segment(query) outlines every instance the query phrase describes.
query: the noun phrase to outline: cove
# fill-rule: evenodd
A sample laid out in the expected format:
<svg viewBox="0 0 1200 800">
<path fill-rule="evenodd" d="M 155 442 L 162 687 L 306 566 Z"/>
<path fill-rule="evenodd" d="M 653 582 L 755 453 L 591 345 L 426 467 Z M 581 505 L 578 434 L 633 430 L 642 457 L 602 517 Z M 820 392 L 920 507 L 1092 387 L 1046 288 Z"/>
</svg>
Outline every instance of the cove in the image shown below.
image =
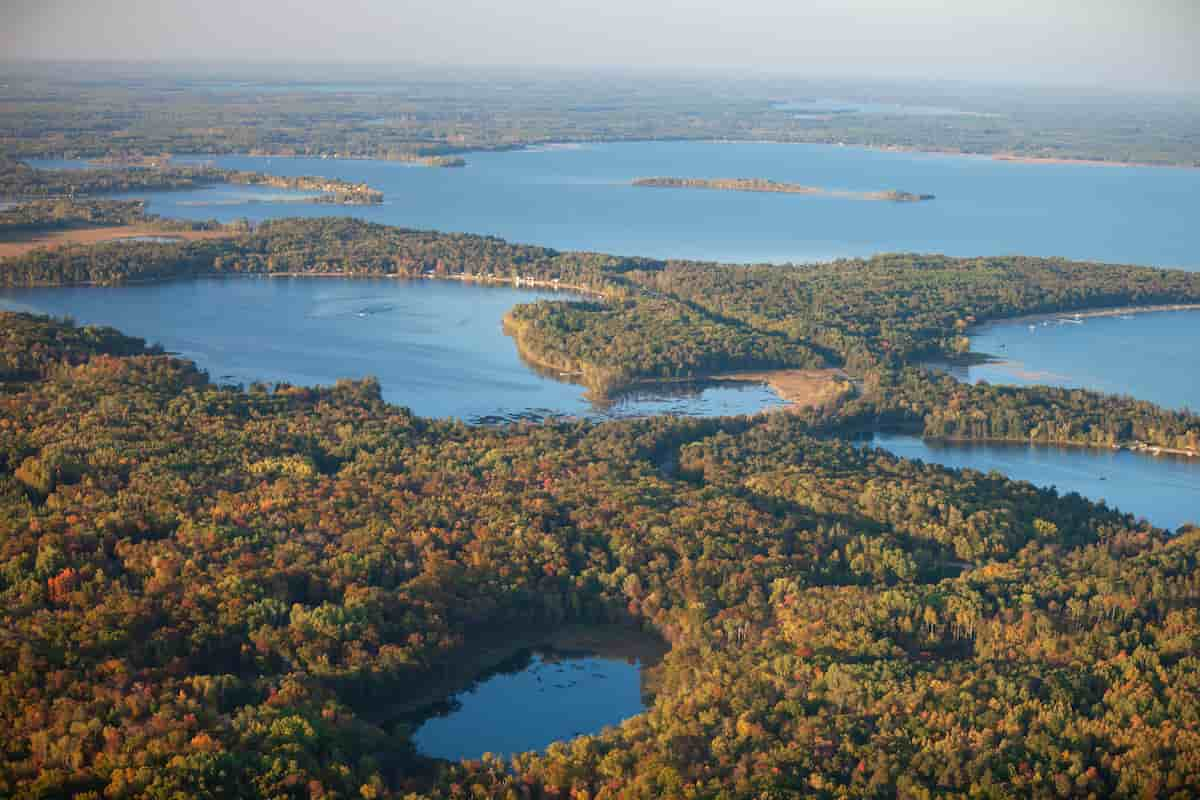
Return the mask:
<svg viewBox="0 0 1200 800">
<path fill-rule="evenodd" d="M 367 183 L 386 194 L 381 206 L 349 207 L 245 199 L 226 187 L 129 195 L 149 198 L 149 211 L 171 217 L 228 220 L 342 214 L 405 227 L 496 235 L 515 242 L 626 255 L 736 262 L 806 262 L 889 252 L 916 252 L 966 256 L 1019 254 L 1200 269 L 1200 227 L 1194 224 L 1195 197 L 1200 196 L 1200 170 L 1011 162 L 989 158 L 883 151 L 832 145 L 701 142 L 639 142 L 469 153 L 465 169 L 433 169 L 377 160 L 229 156 L 211 159 L 218 166 L 289 176 L 314 175 Z M 868 192 L 891 189 L 936 195 L 936 201 L 915 204 L 867 203 L 838 197 L 673 190 L 652 191 L 630 185 L 635 178 L 660 175 L 700 178 L 761 178 L 851 192 Z M 62 162 L 34 162 L 38 166 L 63 167 Z"/>
<path fill-rule="evenodd" d="M 951 373 L 963 381 L 1024 385 L 1037 384 L 1090 389 L 1106 393 L 1129 395 L 1173 409 L 1200 410 L 1200 310 L 1075 317 L 1064 314 L 984 325 L 971 334 L 971 350 L 989 355 L 990 362 L 950 368 Z"/>
<path fill-rule="evenodd" d="M 571 298 L 570 294 L 441 280 L 402 280 L 386 278 L 240 277 L 189 280 L 115 287 L 0 289 L 0 308 L 73 318 L 79 323 L 111 326 L 192 360 L 217 383 L 283 382 L 303 386 L 331 384 L 342 378 L 378 377 L 386 400 L 424 416 L 487 423 L 561 416 L 608 418 L 655 415 L 724 416 L 753 413 L 782 403 L 766 385 L 751 383 L 718 383 L 641 388 L 596 406 L 583 388 L 527 366 L 518 356 L 514 342 L 502 332 L 501 318 L 512 306 L 545 298 Z"/>
<path fill-rule="evenodd" d="M 414 713 L 413 743 L 420 754 L 450 760 L 480 758 L 485 752 L 505 757 L 532 750 L 543 750 L 553 742 L 602 731 L 644 711 L 653 687 L 648 669 L 660 661 L 666 647 L 658 638 L 634 629 L 617 626 L 571 626 L 534 639 L 519 640 L 506 657 L 473 678 L 468 685 Z"/>
<path fill-rule="evenodd" d="M 1109 506 L 1145 519 L 1157 527 L 1175 531 L 1182 525 L 1200 523 L 1200 461 L 1167 455 L 1155 457 L 1127 451 L 1016 444 L 931 441 L 908 435 L 876 433 L 866 444 L 888 451 L 900 457 L 934 463 L 957 469 L 968 468 L 984 472 L 996 470 L 1015 480 L 1023 480 L 1042 487 L 1056 487 L 1061 494 L 1075 492 L 1095 502 L 1103 501 Z"/>
</svg>

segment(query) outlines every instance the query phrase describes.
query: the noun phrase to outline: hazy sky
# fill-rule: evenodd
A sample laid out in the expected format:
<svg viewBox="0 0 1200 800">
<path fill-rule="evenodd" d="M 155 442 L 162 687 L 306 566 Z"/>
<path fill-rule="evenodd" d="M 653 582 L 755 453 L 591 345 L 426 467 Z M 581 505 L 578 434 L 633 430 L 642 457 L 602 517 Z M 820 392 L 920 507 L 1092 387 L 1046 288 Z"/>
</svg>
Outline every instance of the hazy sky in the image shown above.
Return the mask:
<svg viewBox="0 0 1200 800">
<path fill-rule="evenodd" d="M 23 59 L 346 61 L 469 65 L 600 66 L 670 69 L 714 67 L 818 77 L 886 77 L 1200 90 L 1200 0 L 1 0 L 0 57 Z"/>
</svg>

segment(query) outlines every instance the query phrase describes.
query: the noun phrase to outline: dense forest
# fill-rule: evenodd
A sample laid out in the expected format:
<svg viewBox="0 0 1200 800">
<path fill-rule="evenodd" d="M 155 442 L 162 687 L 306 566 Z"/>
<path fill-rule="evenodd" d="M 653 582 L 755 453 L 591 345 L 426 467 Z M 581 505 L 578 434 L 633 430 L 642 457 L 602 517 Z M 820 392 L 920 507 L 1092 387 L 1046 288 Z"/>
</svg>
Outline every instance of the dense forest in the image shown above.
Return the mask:
<svg viewBox="0 0 1200 800">
<path fill-rule="evenodd" d="M 893 254 L 864 259 L 844 259 L 827 264 L 784 267 L 765 265 L 740 267 L 672 261 L 664 266 L 630 272 L 626 277 L 633 283 L 660 294 L 668 294 L 711 313 L 762 329 L 781 332 L 836 352 L 852 366 L 883 362 L 896 363 L 929 356 L 962 353 L 969 347 L 968 329 L 984 321 L 1024 315 L 1135 305 L 1200 301 L 1200 274 L 1185 271 L 1030 257 L 957 258 L 918 254 Z"/>
<path fill-rule="evenodd" d="M 1200 529 L 1167 533 L 1084 499 L 972 471 L 950 471 L 824 438 L 802 415 L 478 427 L 422 419 L 383 403 L 373 380 L 321 388 L 216 387 L 192 366 L 113 332 L 7 313 L 0 321 L 0 742 L 0 794 L 13 797 L 595 797 L 1191 797 L 1200 791 Z M 621 726 L 514 759 L 437 763 L 413 752 L 410 726 L 372 723 L 379 702 L 402 697 L 469 647 L 473 632 L 600 620 L 654 630 L 670 643 L 652 708 Z"/>
<path fill-rule="evenodd" d="M 504 318 L 505 327 L 527 359 L 575 378 L 601 397 L 644 381 L 691 380 L 733 370 L 819 367 L 828 364 L 824 357 L 803 342 L 716 318 L 670 298 L 639 298 L 610 303 L 542 302 L 517 306 Z"/>
<path fill-rule="evenodd" d="M 0 208 L 0 232 L 42 231 L 81 226 L 102 226 L 125 225 L 146 220 L 143 201 L 96 200 L 87 202 L 77 202 L 67 199 L 57 200 L 41 200 L 19 203 L 7 208 Z"/>
</svg>

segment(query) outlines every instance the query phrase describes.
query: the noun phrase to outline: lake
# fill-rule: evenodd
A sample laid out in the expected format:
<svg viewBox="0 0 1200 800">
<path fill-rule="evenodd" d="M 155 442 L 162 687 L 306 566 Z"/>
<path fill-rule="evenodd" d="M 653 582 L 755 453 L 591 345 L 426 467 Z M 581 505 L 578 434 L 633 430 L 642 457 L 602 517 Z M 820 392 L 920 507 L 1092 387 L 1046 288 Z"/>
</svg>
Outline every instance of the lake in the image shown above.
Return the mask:
<svg viewBox="0 0 1200 800">
<path fill-rule="evenodd" d="M 466 169 L 433 169 L 386 161 L 307 158 L 219 157 L 216 165 L 292 176 L 317 175 L 368 183 L 386 194 L 378 207 L 345 207 L 265 200 L 246 187 L 221 187 L 194 191 L 147 193 L 150 212 L 192 219 L 264 219 L 282 216 L 317 216 L 339 213 L 407 227 L 498 235 L 515 242 L 629 255 L 741 262 L 802 262 L 897 251 L 943 253 L 962 256 L 1022 254 L 1200 269 L 1200 226 L 1193 224 L 1200 190 L 1200 170 L 1007 162 L 988 158 L 883 151 L 827 145 L 691 142 L 650 142 L 548 147 L 524 151 L 468 154 Z M 892 203 L 823 196 L 639 188 L 629 185 L 634 178 L 647 176 L 754 177 L 848 191 L 900 190 L 937 195 L 926 203 Z M 30 162 L 60 168 L 64 162 Z"/>
<path fill-rule="evenodd" d="M 971 333 L 971 350 L 1001 359 L 994 363 L 952 367 L 948 370 L 961 380 L 999 384 L 1031 385 L 1036 384 L 1092 389 L 1111 394 L 1126 394 L 1170 408 L 1200 410 L 1200 311 L 1194 310 L 1072 319 L 1070 315 L 986 325 Z"/>
<path fill-rule="evenodd" d="M 411 227 L 500 235 L 513 241 L 626 254 L 738 261 L 803 261 L 901 250 L 969 255 L 1019 253 L 1192 268 L 1200 266 L 1200 227 L 1193 222 L 1200 170 L 1015 163 L 983 158 L 876 151 L 832 146 L 655 142 L 541 148 L 527 151 L 469 154 L 466 169 L 431 169 L 393 162 L 299 158 L 222 157 L 217 165 L 287 175 L 318 175 L 366 182 L 387 194 L 381 207 L 316 205 L 297 194 L 237 186 L 147 194 L 151 212 L 194 220 L 346 214 Z M 44 289 L 0 292 L 0 304 L 115 326 L 194 359 L 217 380 L 321 384 L 343 377 L 379 376 L 387 399 L 423 415 L 485 421 L 563 414 L 596 417 L 665 413 L 708 415 L 751 413 L 780 402 L 762 385 L 704 386 L 624 397 L 611 408 L 594 408 L 581 389 L 527 369 L 500 328 L 500 318 L 511 306 L 548 293 L 430 281 L 328 279 L 215 280 L 109 289 Z M 1172 408 L 1195 407 L 1200 396 L 1200 313 L 1189 312 L 1086 319 L 1083 324 L 998 323 L 973 333 L 972 348 L 1010 361 L 959 369 L 962 379 L 1083 386 L 1137 396 Z M 912 456 L 992 469 L 1110 501 L 1168 528 L 1195 518 L 1198 465 L 1125 453 L 990 446 L 935 448 L 915 440 L 904 445 Z M 653 174 L 692 177 L 758 177 L 856 191 L 892 188 L 937 194 L 933 202 L 899 204 L 817 196 L 635 188 L 628 181 Z M 34 162 L 41 166 L 68 168 L 73 162 Z"/>
<path fill-rule="evenodd" d="M 402 280 L 382 278 L 284 278 L 246 277 L 204 279 L 106 288 L 94 287 L 0 289 L 0 308 L 71 317 L 81 323 L 113 326 L 194 361 L 218 383 L 283 382 L 299 385 L 331 384 L 340 378 L 379 377 L 385 399 L 424 416 L 491 422 L 560 415 L 606 418 L 663 414 L 722 416 L 753 413 L 782 403 L 765 385 L 748 383 L 673 387 L 627 394 L 602 407 L 593 406 L 582 387 L 552 379 L 528 367 L 518 356 L 513 340 L 501 332 L 501 317 L 516 304 L 568 294 L 438 280 Z"/>
<path fill-rule="evenodd" d="M 1042 487 L 1057 487 L 1060 493 L 1076 492 L 1094 501 L 1104 500 L 1110 506 L 1146 519 L 1156 526 L 1172 530 L 1188 523 L 1200 523 L 1200 461 L 1183 457 L 1153 456 L 1123 451 L 1014 444 L 933 442 L 907 435 L 877 434 L 868 443 L 902 457 L 958 468 L 969 468 L 985 472 L 996 470 L 1013 479 L 1026 481 Z"/>
<path fill-rule="evenodd" d="M 648 693 L 643 669 L 658 662 L 666 649 L 661 640 L 639 631 L 612 626 L 604 627 L 573 627 L 550 635 L 531 646 L 521 648 L 477 678 L 469 687 L 435 703 L 432 710 L 420 714 L 412 741 L 420 753 L 449 760 L 477 758 L 488 752 L 504 757 L 531 750 L 543 750 L 552 743 L 602 731 L 644 711 Z"/>
</svg>

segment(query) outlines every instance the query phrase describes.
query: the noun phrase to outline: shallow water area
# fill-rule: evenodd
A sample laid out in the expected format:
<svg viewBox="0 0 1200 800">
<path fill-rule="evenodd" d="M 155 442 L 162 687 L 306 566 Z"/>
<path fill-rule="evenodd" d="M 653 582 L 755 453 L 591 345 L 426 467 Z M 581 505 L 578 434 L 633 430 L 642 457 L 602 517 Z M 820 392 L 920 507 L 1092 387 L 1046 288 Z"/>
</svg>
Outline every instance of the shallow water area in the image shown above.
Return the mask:
<svg viewBox="0 0 1200 800">
<path fill-rule="evenodd" d="M 1126 451 L 1019 444 L 927 441 L 915 436 L 892 434 L 877 434 L 865 443 L 903 457 L 956 468 L 969 468 L 984 472 L 996 470 L 1015 480 L 1023 480 L 1042 487 L 1056 487 L 1061 494 L 1075 492 L 1093 501 L 1105 501 L 1108 505 L 1147 520 L 1156 526 L 1172 530 L 1189 523 L 1200 523 L 1200 459 L 1170 456 L 1153 456 Z"/>
</svg>

